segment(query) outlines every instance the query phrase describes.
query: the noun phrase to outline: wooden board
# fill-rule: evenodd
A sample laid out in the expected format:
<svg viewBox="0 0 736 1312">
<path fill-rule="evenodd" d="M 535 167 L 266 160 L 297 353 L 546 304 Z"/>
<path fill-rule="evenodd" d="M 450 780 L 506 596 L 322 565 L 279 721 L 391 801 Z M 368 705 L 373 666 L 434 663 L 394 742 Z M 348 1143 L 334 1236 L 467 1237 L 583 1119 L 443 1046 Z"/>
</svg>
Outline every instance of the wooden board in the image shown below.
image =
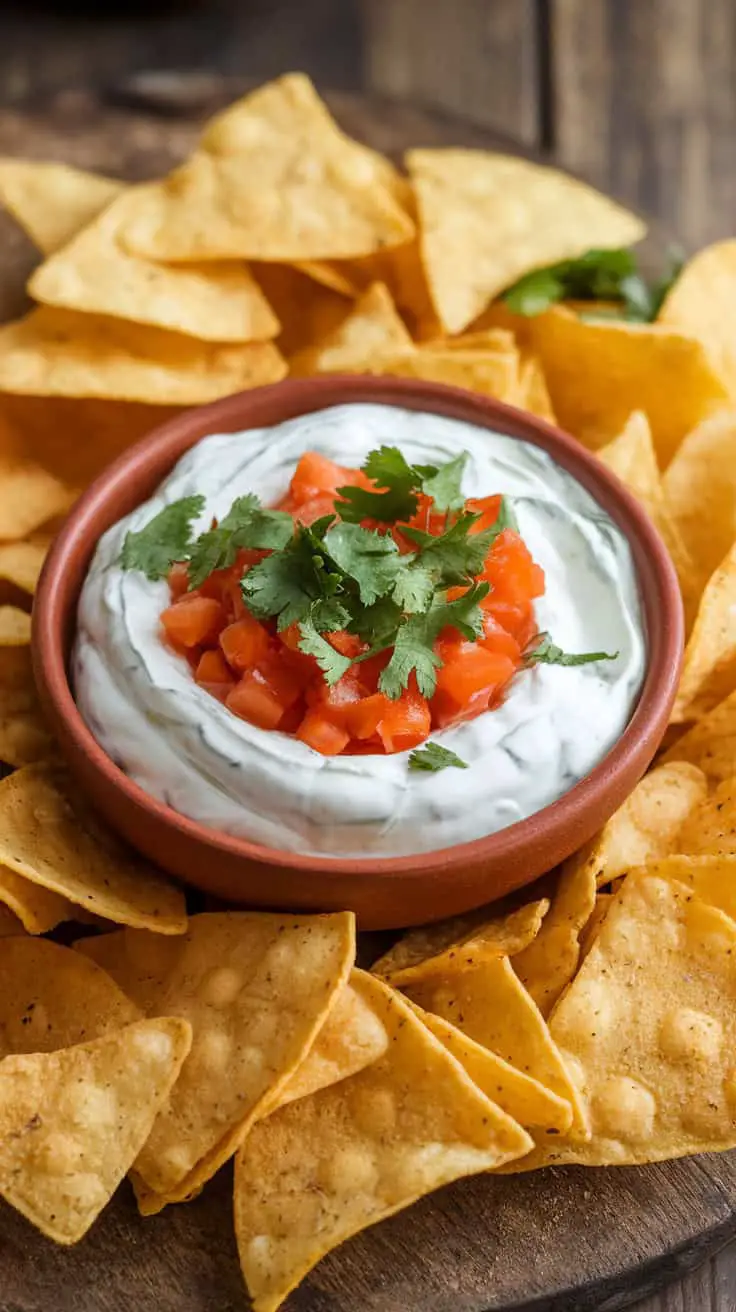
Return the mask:
<svg viewBox="0 0 736 1312">
<path fill-rule="evenodd" d="M 356 1239 L 325 1260 L 288 1302 L 288 1312 L 589 1312 L 622 1308 L 698 1264 L 736 1234 L 736 1152 L 637 1169 L 601 1170 L 559 1169 L 517 1177 L 479 1177 L 453 1185 Z M 0 1206 L 0 1310 L 9 1312 L 238 1312 L 248 1306 L 238 1267 L 231 1221 L 231 1176 L 226 1169 L 194 1204 L 170 1208 L 152 1220 L 139 1220 L 126 1184 L 87 1238 L 73 1250 L 60 1249 L 38 1236 L 18 1214 Z M 121 98 L 139 105 L 138 112 L 98 105 L 86 95 L 73 95 L 31 112 L 0 111 L 0 153 L 59 159 L 134 179 L 158 174 L 183 155 L 196 136 L 196 117 L 162 117 L 162 111 L 208 109 L 227 99 L 233 88 L 220 81 L 170 79 L 167 85 L 136 84 L 120 90 Z M 330 104 L 347 129 L 372 145 L 396 154 L 408 145 L 457 144 L 509 148 L 509 142 L 436 115 L 346 95 L 333 96 Z M 18 311 L 34 253 L 6 219 L 0 221 L 0 316 Z M 140 110 L 142 102 L 158 108 L 158 117 Z"/>
</svg>

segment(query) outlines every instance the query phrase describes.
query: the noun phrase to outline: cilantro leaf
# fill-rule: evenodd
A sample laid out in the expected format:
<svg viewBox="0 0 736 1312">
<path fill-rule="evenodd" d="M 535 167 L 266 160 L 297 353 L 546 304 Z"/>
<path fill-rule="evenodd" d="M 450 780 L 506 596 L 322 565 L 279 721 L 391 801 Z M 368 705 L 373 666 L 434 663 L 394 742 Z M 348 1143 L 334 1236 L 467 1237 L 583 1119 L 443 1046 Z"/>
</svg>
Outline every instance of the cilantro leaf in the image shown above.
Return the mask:
<svg viewBox="0 0 736 1312">
<path fill-rule="evenodd" d="M 235 561 L 240 548 L 282 550 L 294 533 L 293 519 L 288 513 L 263 509 L 256 495 L 249 494 L 236 499 L 228 513 L 215 528 L 201 535 L 195 542 L 190 554 L 189 577 L 189 589 L 198 588 L 213 571 L 231 567 Z"/>
<path fill-rule="evenodd" d="M 246 604 L 256 618 L 263 619 L 277 616 L 279 631 L 307 617 L 314 602 L 334 595 L 340 585 L 340 576 L 326 570 L 322 543 L 318 535 L 318 526 L 302 526 L 298 527 L 284 549 L 274 553 L 250 568 L 241 581 L 241 591 Z"/>
<path fill-rule="evenodd" d="M 343 573 L 357 585 L 361 602 L 369 606 L 380 597 L 390 592 L 402 567 L 402 560 L 392 536 L 365 529 L 358 524 L 337 522 L 326 532 L 324 539 L 324 546 L 331 559 Z"/>
<path fill-rule="evenodd" d="M 402 528 L 402 533 L 420 548 L 418 559 L 424 569 L 433 576 L 436 585 L 451 586 L 461 584 L 482 570 L 488 550 L 500 531 L 495 525 L 490 529 L 473 535 L 469 532 L 481 517 L 477 514 L 463 512 L 443 534 L 437 536 L 407 526 Z"/>
<path fill-rule="evenodd" d="M 385 596 L 379 599 L 371 606 L 356 608 L 348 627 L 350 632 L 355 633 L 361 640 L 370 644 L 370 650 L 355 659 L 359 662 L 392 644 L 399 626 L 403 618 L 403 610 L 394 598 Z"/>
<path fill-rule="evenodd" d="M 542 313 L 552 306 L 565 298 L 565 285 L 562 275 L 557 271 L 559 266 L 550 266 L 525 275 L 504 294 L 503 301 L 512 312 L 527 317 L 533 317 Z"/>
<path fill-rule="evenodd" d="M 525 656 L 527 665 L 542 664 L 554 664 L 562 666 L 576 666 L 606 660 L 615 660 L 620 656 L 618 652 L 611 654 L 605 652 L 567 653 L 553 642 L 547 632 L 539 635 L 538 645 Z"/>
<path fill-rule="evenodd" d="M 383 491 L 375 491 L 353 486 L 344 486 L 336 489 L 341 500 L 334 503 L 344 522 L 358 523 L 365 518 L 374 519 L 385 524 L 411 518 L 417 510 L 417 491 L 421 484 L 421 476 L 406 460 L 397 447 L 384 446 L 369 453 L 362 470 Z"/>
<path fill-rule="evenodd" d="M 334 685 L 346 672 L 352 664 L 351 658 L 344 656 L 333 648 L 327 639 L 323 637 L 319 630 L 324 620 L 324 615 L 319 621 L 319 625 L 315 622 L 314 613 L 310 612 L 299 624 L 300 634 L 299 649 L 315 658 L 328 686 Z"/>
<path fill-rule="evenodd" d="M 166 506 L 141 530 L 127 533 L 123 544 L 120 561 L 123 570 L 141 570 L 149 580 L 155 581 L 165 577 L 172 565 L 188 557 L 191 542 L 192 522 L 204 511 L 205 497 L 201 495 L 190 495 Z"/>
<path fill-rule="evenodd" d="M 467 452 L 463 453 L 422 478 L 422 492 L 434 500 L 434 509 L 440 512 L 462 510 L 465 500 L 461 488 L 462 479 L 467 461 Z M 432 467 L 419 467 L 423 469 Z"/>
<path fill-rule="evenodd" d="M 408 685 L 411 674 L 415 673 L 419 690 L 427 699 L 433 695 L 436 685 L 436 671 L 442 662 L 432 648 L 443 628 L 450 626 L 457 628 L 466 638 L 473 639 L 481 635 L 483 624 L 483 613 L 479 604 L 491 589 L 487 582 L 473 584 L 462 596 L 451 602 L 437 600 L 425 614 L 409 616 L 400 626 L 396 634 L 392 656 L 379 678 L 379 689 L 392 699 L 397 699 Z"/>
<path fill-rule="evenodd" d="M 467 763 L 451 750 L 433 742 L 427 742 L 423 747 L 412 751 L 409 757 L 409 768 L 416 771 L 423 771 L 436 772 L 448 767 L 468 768 Z"/>
<path fill-rule="evenodd" d="M 503 295 L 504 302 L 514 312 L 528 317 L 540 314 L 558 302 L 571 299 L 616 302 L 615 308 L 599 308 L 589 314 L 580 315 L 586 320 L 620 318 L 634 322 L 653 322 L 657 317 L 665 297 L 682 269 L 683 254 L 674 248 L 668 254 L 668 266 L 662 276 L 650 284 L 638 269 L 634 253 L 629 249 L 609 250 L 592 249 L 577 259 L 564 261 L 524 276 Z"/>
<path fill-rule="evenodd" d="M 427 611 L 433 599 L 437 584 L 435 574 L 431 568 L 424 565 L 419 557 L 413 555 L 401 557 L 403 567 L 397 576 L 393 591 L 393 598 L 402 610 L 412 613 Z"/>
</svg>

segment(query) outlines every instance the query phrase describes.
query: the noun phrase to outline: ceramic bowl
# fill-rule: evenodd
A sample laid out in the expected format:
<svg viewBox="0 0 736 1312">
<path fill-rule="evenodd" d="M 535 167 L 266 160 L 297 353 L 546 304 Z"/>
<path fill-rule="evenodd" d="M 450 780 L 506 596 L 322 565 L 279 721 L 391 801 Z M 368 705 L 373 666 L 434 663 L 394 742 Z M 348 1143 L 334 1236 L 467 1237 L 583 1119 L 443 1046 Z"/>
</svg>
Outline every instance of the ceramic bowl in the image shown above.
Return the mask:
<svg viewBox="0 0 736 1312">
<path fill-rule="evenodd" d="M 488 398 L 447 387 L 415 381 L 337 376 L 286 382 L 232 396 L 171 419 L 123 454 L 92 484 L 72 510 L 47 559 L 35 600 L 33 623 L 33 660 L 41 697 L 63 753 L 80 786 L 116 830 L 154 862 L 193 886 L 242 905 L 298 910 L 353 908 L 363 928 L 395 928 L 429 921 L 474 908 L 536 879 L 588 840 L 623 802 L 652 760 L 664 732 L 677 685 L 682 658 L 683 624 L 677 579 L 664 546 L 642 509 L 608 470 L 574 440 L 543 421 Z M 548 807 L 498 833 L 443 850 L 402 857 L 326 859 L 276 850 L 203 827 L 146 794 L 101 749 L 77 711 L 67 671 L 80 589 L 100 534 L 150 496 L 185 451 L 207 434 L 275 424 L 303 413 L 346 402 L 373 402 L 435 412 L 538 444 L 579 480 L 622 528 L 630 543 L 636 567 L 648 644 L 647 672 L 637 708 L 614 748 L 584 780 Z"/>
</svg>

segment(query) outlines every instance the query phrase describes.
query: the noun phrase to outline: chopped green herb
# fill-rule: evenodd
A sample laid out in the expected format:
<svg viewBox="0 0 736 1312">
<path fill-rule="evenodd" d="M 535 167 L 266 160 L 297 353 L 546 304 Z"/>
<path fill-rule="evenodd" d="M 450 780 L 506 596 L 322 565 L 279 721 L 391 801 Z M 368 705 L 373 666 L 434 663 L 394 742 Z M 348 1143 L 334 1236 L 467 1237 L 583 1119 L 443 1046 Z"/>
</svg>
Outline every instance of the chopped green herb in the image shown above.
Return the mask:
<svg viewBox="0 0 736 1312">
<path fill-rule="evenodd" d="M 189 563 L 189 589 L 198 588 L 214 570 L 229 568 L 235 561 L 239 549 L 282 550 L 293 535 L 294 527 L 291 515 L 284 512 L 263 509 L 255 495 L 247 495 L 236 499 L 228 513 L 215 528 L 201 535 L 192 546 Z"/>
<path fill-rule="evenodd" d="M 615 660 L 620 656 L 618 652 L 611 654 L 604 652 L 568 653 L 552 642 L 549 634 L 540 634 L 537 646 L 526 655 L 526 664 L 530 665 L 543 663 L 565 666 L 576 666 L 601 661 Z"/>
<path fill-rule="evenodd" d="M 504 527 L 511 527 L 513 512 L 505 508 L 506 498 L 502 498 L 498 521 L 489 529 L 476 533 L 470 532 L 482 516 L 464 511 L 442 535 L 434 535 L 409 527 L 402 527 L 402 534 L 420 548 L 416 563 L 432 576 L 437 586 L 454 586 L 463 584 L 482 570 L 487 553 Z"/>
<path fill-rule="evenodd" d="M 310 614 L 299 624 L 300 634 L 299 649 L 315 658 L 328 686 L 332 686 L 345 674 L 352 664 L 351 658 L 341 655 L 322 635 L 321 629 L 332 629 L 341 628 L 340 624 L 326 624 L 324 615 L 315 621 L 314 615 Z"/>
<path fill-rule="evenodd" d="M 401 452 L 395 447 L 384 446 L 369 454 L 362 468 L 364 473 L 383 491 L 375 491 L 353 486 L 344 486 L 337 489 L 340 500 L 335 503 L 343 522 L 358 523 L 364 519 L 373 519 L 382 523 L 391 523 L 411 518 L 416 511 L 418 502 L 417 492 L 421 485 L 421 476 L 418 471 L 408 464 Z"/>
<path fill-rule="evenodd" d="M 140 570 L 151 582 L 164 578 L 173 564 L 188 557 L 192 539 L 192 523 L 203 511 L 206 499 L 201 495 L 192 495 L 172 503 L 164 508 L 140 531 L 127 533 L 121 553 L 121 565 L 124 570 Z"/>
<path fill-rule="evenodd" d="M 451 602 L 438 598 L 425 614 L 408 616 L 395 633 L 391 658 L 379 679 L 379 689 L 392 699 L 397 699 L 409 684 L 410 678 L 414 672 L 420 693 L 428 698 L 433 695 L 436 685 L 436 671 L 442 662 L 432 648 L 443 628 L 450 626 L 457 628 L 464 636 L 472 640 L 479 636 L 483 627 L 483 614 L 480 604 L 490 590 L 488 582 L 476 583 L 462 596 Z"/>
<path fill-rule="evenodd" d="M 409 768 L 418 771 L 436 772 L 448 767 L 468 768 L 467 763 L 451 750 L 433 742 L 427 742 L 423 747 L 412 751 L 409 757 Z"/>
<path fill-rule="evenodd" d="M 402 560 L 392 536 L 368 530 L 357 524 L 336 522 L 324 536 L 324 546 L 331 560 L 347 578 L 352 579 L 357 586 L 361 602 L 367 606 L 390 592 L 402 568 Z"/>
<path fill-rule="evenodd" d="M 635 254 L 630 250 L 597 250 L 593 249 L 576 259 L 566 261 L 532 272 L 521 279 L 503 295 L 504 303 L 514 312 L 528 317 L 538 315 L 562 300 L 587 300 L 616 302 L 616 309 L 597 310 L 587 318 L 605 318 L 618 317 L 634 322 L 651 322 L 655 320 L 666 295 L 681 271 L 683 260 L 681 252 L 673 249 L 669 252 L 668 265 L 662 277 L 650 284 L 638 269 Z"/>
<path fill-rule="evenodd" d="M 422 492 L 433 499 L 435 510 L 439 512 L 452 512 L 460 510 L 464 507 L 465 499 L 461 489 L 462 480 L 467 461 L 467 453 L 463 452 L 458 457 L 435 469 L 431 467 L 418 467 L 420 472 L 433 471 L 424 473 L 421 484 Z"/>
</svg>

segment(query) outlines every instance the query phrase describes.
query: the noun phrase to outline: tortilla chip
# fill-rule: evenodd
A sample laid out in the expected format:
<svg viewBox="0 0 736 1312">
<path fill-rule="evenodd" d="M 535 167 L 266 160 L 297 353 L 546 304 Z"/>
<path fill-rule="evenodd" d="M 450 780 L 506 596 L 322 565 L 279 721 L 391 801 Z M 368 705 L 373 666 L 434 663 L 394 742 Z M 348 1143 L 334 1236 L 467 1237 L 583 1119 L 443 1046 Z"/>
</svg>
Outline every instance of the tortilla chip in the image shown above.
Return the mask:
<svg viewBox="0 0 736 1312">
<path fill-rule="evenodd" d="M 584 961 L 597 937 L 601 927 L 616 894 L 598 891 L 593 911 L 587 923 L 580 934 L 580 944 L 579 965 Z"/>
<path fill-rule="evenodd" d="M 359 296 L 365 288 L 357 284 L 349 275 L 350 264 L 346 261 L 343 265 L 325 260 L 316 261 L 297 261 L 294 267 L 320 285 L 336 292 L 342 296 L 352 298 Z"/>
<path fill-rule="evenodd" d="M 474 150 L 409 150 L 406 160 L 416 196 L 420 219 L 423 259 L 435 309 L 445 329 L 456 334 L 477 318 L 496 296 L 532 270 L 581 255 L 591 248 L 617 248 L 635 243 L 647 230 L 641 220 L 591 188 L 566 174 L 519 158 Z"/>
<path fill-rule="evenodd" d="M 25 936 L 0 939 L 0 1057 L 12 1053 L 51 1052 L 96 1039 L 143 1018 L 140 1010 L 118 987 L 109 975 L 90 959 L 49 940 Z"/>
<path fill-rule="evenodd" d="M 385 1028 L 376 1014 L 365 999 L 358 979 L 356 988 L 350 981 L 343 987 L 327 1017 L 308 1055 L 283 1088 L 275 1110 L 291 1102 L 314 1093 L 353 1075 L 380 1058 L 386 1050 L 389 1040 Z M 352 970 L 350 980 L 364 973 Z"/>
<path fill-rule="evenodd" d="M 731 778 L 718 785 L 714 792 L 702 798 L 698 806 L 691 812 L 681 831 L 678 852 L 703 855 L 728 854 L 736 856 L 736 778 Z"/>
<path fill-rule="evenodd" d="M 331 291 L 320 285 L 292 266 L 264 262 L 254 265 L 254 275 L 274 310 L 281 324 L 281 331 L 277 344 L 285 356 L 290 357 L 308 347 L 313 347 L 333 333 L 352 310 L 354 303 L 343 295 Z"/>
<path fill-rule="evenodd" d="M 173 1018 L 135 1023 L 97 1040 L 56 1052 L 9 1056 L 0 1063 L 0 1194 L 47 1236 L 65 1245 L 80 1240 L 111 1197 L 146 1140 L 159 1109 L 164 1105 L 189 1049 L 192 1034 L 186 1022 Z"/>
<path fill-rule="evenodd" d="M 725 411 L 707 420 L 686 436 L 667 470 L 664 480 L 664 491 L 673 521 L 697 568 L 696 586 L 701 593 L 712 574 L 736 540 L 736 413 Z"/>
<path fill-rule="evenodd" d="M 175 261 L 247 258 L 288 262 L 353 257 L 409 241 L 415 235 L 413 222 L 394 194 L 393 180 L 398 176 L 388 160 L 345 136 L 337 127 L 306 75 L 291 73 L 260 88 L 221 113 L 206 127 L 197 152 L 165 181 L 138 195 L 134 213 L 125 226 L 121 238 L 127 249 L 149 259 Z"/>
<path fill-rule="evenodd" d="M 253 1127 L 236 1160 L 235 1225 L 241 1263 L 255 1312 L 272 1312 L 315 1264 L 338 1244 L 454 1179 L 493 1168 L 523 1153 L 532 1141 L 519 1126 L 488 1099 L 401 999 L 377 980 L 363 980 L 366 993 L 391 1040 L 384 1056 L 359 1074 L 285 1108 Z"/>
<path fill-rule="evenodd" d="M 0 328 L 0 391 L 39 396 L 93 397 L 167 405 L 193 405 L 220 398 L 236 391 L 280 380 L 286 372 L 285 362 L 271 342 L 255 342 L 242 345 L 207 343 L 190 337 L 116 319 L 43 306 L 23 318 Z"/>
<path fill-rule="evenodd" d="M 734 298 L 736 294 L 736 240 L 727 240 L 713 244 L 698 252 L 684 267 L 662 305 L 658 317 L 658 322 L 691 334 L 701 340 L 708 350 L 732 397 L 736 400 L 736 346 L 734 342 Z"/>
<path fill-rule="evenodd" d="M 0 201 L 42 253 L 48 256 L 71 240 L 126 188 L 121 182 L 55 162 L 39 162 L 5 157 L 0 160 Z"/>
<path fill-rule="evenodd" d="M 491 916 L 487 907 L 471 913 L 414 929 L 398 940 L 371 968 L 371 972 L 395 987 L 402 987 L 459 963 L 471 964 L 479 955 L 512 956 L 523 951 L 537 936 L 550 904 L 547 899 L 539 899 L 512 911 Z"/>
<path fill-rule="evenodd" d="M 727 400 L 727 392 L 702 343 L 696 338 L 658 324 L 583 320 L 566 308 L 557 306 L 534 320 L 534 344 L 541 357 L 553 405 L 562 426 L 595 450 L 620 433 L 633 410 L 647 413 L 659 464 L 666 467 L 686 434 Z"/>
<path fill-rule="evenodd" d="M 12 605 L 0 605 L 0 647 L 15 647 L 29 644 L 31 635 L 31 617 L 26 612 Z"/>
<path fill-rule="evenodd" d="M 507 957 L 479 957 L 470 967 L 446 966 L 434 976 L 407 987 L 408 996 L 421 1007 L 452 1023 L 465 1034 L 570 1103 L 572 1111 L 572 1124 L 578 1133 L 586 1133 L 582 1109 L 562 1059 L 551 1037 L 543 1017 L 517 977 Z"/>
<path fill-rule="evenodd" d="M 671 881 L 688 888 L 703 902 L 736 920 L 736 843 L 729 855 L 677 855 L 649 864 L 646 868 L 632 873 Z"/>
<path fill-rule="evenodd" d="M 736 1091 L 733 1054 L 736 1041 L 736 922 L 698 899 L 683 885 L 644 875 L 629 877 L 608 912 L 588 956 L 552 1018 L 551 1031 L 575 1077 L 590 1119 L 593 1134 L 589 1142 L 548 1147 L 544 1164 L 578 1161 L 587 1165 L 630 1164 L 663 1160 L 693 1153 L 724 1150 L 736 1146 Z"/>
<path fill-rule="evenodd" d="M 0 647 L 0 761 L 15 767 L 31 763 L 50 755 L 53 749 L 53 740 L 42 715 L 33 678 L 29 645 L 17 647 Z"/>
<path fill-rule="evenodd" d="M 136 1190 L 142 1184 L 145 1212 L 159 1211 L 169 1201 L 180 1201 L 203 1185 L 235 1151 L 253 1122 L 273 1109 L 285 1085 L 303 1063 L 349 976 L 355 953 L 354 918 L 350 913 L 300 917 L 228 912 L 193 916 L 185 937 L 159 945 L 150 934 L 130 931 L 79 942 L 78 949 L 99 963 L 146 1014 L 184 1016 L 193 1028 L 193 1048 L 168 1107 L 160 1116 L 136 1165 Z"/>
<path fill-rule="evenodd" d="M 672 724 L 688 723 L 711 711 L 736 688 L 736 543 L 708 582 L 701 599 L 693 628 L 686 647 L 682 675 L 671 717 Z"/>
<path fill-rule="evenodd" d="M 143 859 L 121 845 L 118 839 L 89 811 L 79 795 L 79 791 L 63 767 L 52 761 L 26 766 L 0 782 L 0 862 L 13 873 L 117 923 L 149 928 L 161 934 L 183 934 L 188 926 L 183 893 Z"/>
<path fill-rule="evenodd" d="M 711 784 L 719 783 L 736 775 L 736 690 L 675 741 L 662 759 L 662 764 L 678 761 L 689 762 L 702 770 Z"/>
<path fill-rule="evenodd" d="M 598 887 L 607 884 L 630 869 L 686 849 L 679 846 L 681 833 L 690 816 L 695 813 L 708 792 L 707 781 L 702 771 L 685 761 L 659 765 L 639 782 L 622 806 L 595 837 L 562 865 L 563 875 L 569 879 L 586 878 L 589 872 Z"/>
<path fill-rule="evenodd" d="M 520 393 L 518 403 L 520 407 L 552 424 L 556 424 L 557 420 L 550 396 L 541 360 L 535 353 L 526 351 L 521 353 L 520 362 L 519 389 Z"/>
<path fill-rule="evenodd" d="M 13 541 L 24 538 L 49 520 L 67 512 L 76 497 L 75 491 L 39 465 L 29 459 L 18 459 L 11 457 L 0 457 L 0 539 Z M 0 337 L 5 330 L 0 327 Z"/>
<path fill-rule="evenodd" d="M 563 1131 L 569 1128 L 573 1116 L 570 1103 L 470 1038 L 450 1022 L 424 1010 L 415 1003 L 409 1002 L 415 1013 L 431 1032 L 460 1064 L 480 1090 L 527 1130 Z"/>
<path fill-rule="evenodd" d="M 32 595 L 35 591 L 40 573 L 47 551 L 46 545 L 39 542 L 24 541 L 5 544 L 0 544 L 0 579 L 10 582 L 22 590 Z M 0 501 L 3 496 L 0 491 Z"/>
<path fill-rule="evenodd" d="M 168 329 L 200 339 L 218 342 L 247 342 L 271 339 L 280 331 L 277 318 L 243 261 L 177 266 L 158 264 L 127 252 L 118 240 L 118 235 L 152 186 L 148 185 L 127 189 L 116 201 L 34 272 L 27 287 L 31 296 L 42 303 L 74 311 L 98 314 Z"/>
<path fill-rule="evenodd" d="M 438 382 L 494 397 L 508 404 L 520 404 L 519 357 L 516 351 L 491 352 L 429 349 L 385 359 L 380 358 L 365 368 L 365 372 Z"/>
<path fill-rule="evenodd" d="M 568 866 L 560 871 L 550 908 L 535 939 L 518 954 L 513 954 L 513 966 L 522 983 L 544 1017 L 548 1017 L 557 1000 L 575 973 L 580 953 L 580 936 L 594 910 L 596 894 L 595 874 L 588 863 Z"/>
<path fill-rule="evenodd" d="M 337 327 L 324 340 L 311 350 L 307 349 L 291 360 L 291 371 L 298 375 L 370 369 L 372 361 L 381 357 L 415 349 L 410 335 L 396 309 L 387 288 L 383 284 L 377 283 L 371 286 Z"/>
<path fill-rule="evenodd" d="M 702 589 L 693 560 L 684 540 L 659 469 L 648 419 L 644 411 L 635 411 L 629 417 L 620 434 L 597 452 L 598 456 L 617 476 L 644 507 L 661 536 L 674 563 L 687 609 L 694 609 Z"/>
<path fill-rule="evenodd" d="M 495 352 L 513 352 L 517 344 L 513 332 L 502 328 L 490 328 L 476 331 L 469 331 L 456 336 L 440 336 L 422 343 L 421 349 L 430 351 L 437 350 L 481 351 L 489 350 Z"/>
</svg>

